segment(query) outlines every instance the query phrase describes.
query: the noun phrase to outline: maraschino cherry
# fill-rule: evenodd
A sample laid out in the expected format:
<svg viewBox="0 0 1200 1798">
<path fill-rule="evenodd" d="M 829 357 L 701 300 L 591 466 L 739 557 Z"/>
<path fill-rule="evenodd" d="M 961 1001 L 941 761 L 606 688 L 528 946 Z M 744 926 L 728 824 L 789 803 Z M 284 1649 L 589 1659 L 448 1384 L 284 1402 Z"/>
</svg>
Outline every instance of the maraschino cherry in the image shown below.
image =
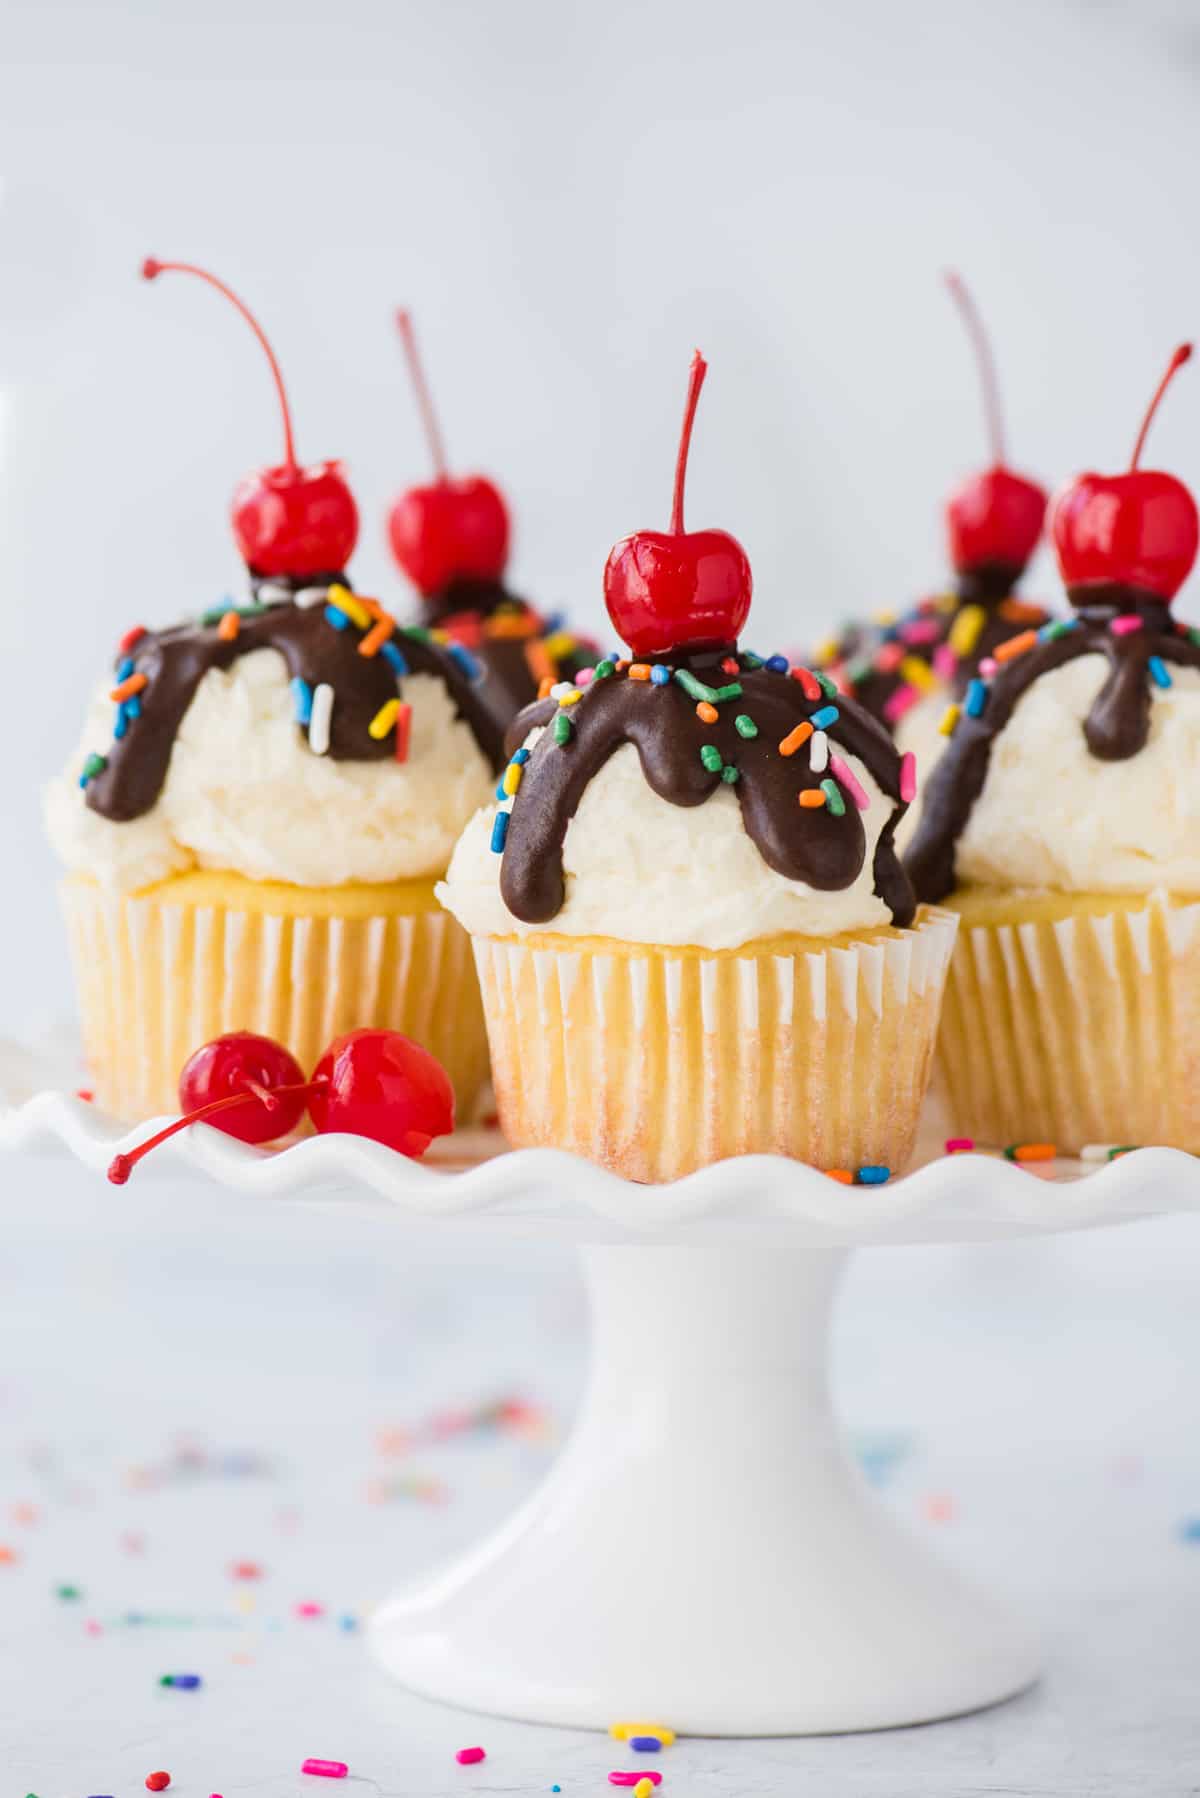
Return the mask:
<svg viewBox="0 0 1200 1798">
<path fill-rule="evenodd" d="M 307 1109 L 319 1133 L 348 1133 L 369 1137 L 413 1158 L 421 1157 L 434 1138 L 454 1129 L 454 1096 L 449 1077 L 432 1053 L 398 1032 L 367 1028 L 334 1040 L 308 1081 L 290 1051 L 272 1039 L 245 1031 L 223 1035 L 194 1052 L 182 1070 L 179 1089 L 180 1107 L 185 1114 L 128 1152 L 115 1155 L 107 1171 L 113 1184 L 124 1184 L 137 1164 L 154 1148 L 194 1123 L 207 1122 L 245 1142 L 260 1145 L 288 1135 L 298 1127 Z"/>
<path fill-rule="evenodd" d="M 424 598 L 434 597 L 456 580 L 494 582 L 501 577 L 508 558 L 510 527 L 508 510 L 499 489 L 483 475 L 450 476 L 443 442 L 417 347 L 410 314 L 402 309 L 397 312 L 397 322 L 436 474 L 433 483 L 408 488 L 394 503 L 388 516 L 388 531 L 394 557 Z"/>
<path fill-rule="evenodd" d="M 990 344 L 970 292 L 958 273 L 948 273 L 946 283 L 960 310 L 974 349 L 980 377 L 993 462 L 989 468 L 968 478 L 949 497 L 945 509 L 950 558 L 960 576 L 995 570 L 999 587 L 1012 586 L 1032 556 L 1041 535 L 1048 498 L 1042 487 L 1005 466 L 1004 438 L 996 372 Z"/>
<path fill-rule="evenodd" d="M 1127 473 L 1106 477 L 1091 472 L 1080 475 L 1061 490 L 1051 508 L 1051 534 L 1068 597 L 1077 605 L 1103 604 L 1109 589 L 1124 589 L 1126 596 L 1169 604 L 1193 566 L 1200 541 L 1200 520 L 1192 494 L 1180 480 L 1164 472 L 1140 469 L 1139 462 L 1151 422 L 1170 381 L 1192 355 L 1192 345 L 1184 343 L 1175 350 L 1145 414 Z"/>
<path fill-rule="evenodd" d="M 284 461 L 243 478 L 234 492 L 231 513 L 234 535 L 240 552 L 254 577 L 285 579 L 299 583 L 344 572 L 358 537 L 358 510 L 338 461 L 327 461 L 304 467 L 297 462 L 290 408 L 279 364 L 263 329 L 245 303 L 221 280 L 197 265 L 146 258 L 141 269 L 145 279 L 152 280 L 165 272 L 179 272 L 200 278 L 228 299 L 250 326 L 267 357 L 281 409 L 284 435 Z"/>
<path fill-rule="evenodd" d="M 675 649 L 702 649 L 735 643 L 749 613 L 753 578 L 745 550 L 728 532 L 712 529 L 689 533 L 684 530 L 684 493 L 692 427 L 707 364 L 698 349 L 693 356 L 676 467 L 670 531 L 639 531 L 615 544 L 604 569 L 604 594 L 610 618 L 636 656 L 662 654 Z"/>
</svg>

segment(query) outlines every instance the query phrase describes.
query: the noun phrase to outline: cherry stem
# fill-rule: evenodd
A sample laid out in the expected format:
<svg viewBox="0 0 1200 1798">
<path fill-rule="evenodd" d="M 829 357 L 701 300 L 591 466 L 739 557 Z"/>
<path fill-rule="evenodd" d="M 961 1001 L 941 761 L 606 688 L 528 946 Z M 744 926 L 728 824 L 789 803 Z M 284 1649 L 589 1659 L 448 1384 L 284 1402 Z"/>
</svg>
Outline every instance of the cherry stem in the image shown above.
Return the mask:
<svg viewBox="0 0 1200 1798">
<path fill-rule="evenodd" d="M 277 1109 L 280 1096 L 302 1093 L 313 1093 L 322 1089 L 327 1083 L 323 1079 L 266 1089 L 257 1082 L 249 1083 L 246 1092 L 219 1099 L 177 1119 L 131 1150 L 114 1156 L 107 1170 L 108 1181 L 119 1185 L 127 1182 L 135 1166 L 152 1150 L 181 1131 L 216 1114 L 250 1102 L 262 1103 L 269 1112 Z"/>
<path fill-rule="evenodd" d="M 410 312 L 403 307 L 396 312 L 396 320 L 435 472 L 439 483 L 448 480 L 448 468 L 442 436 L 423 365 L 416 342 L 415 333 Z"/>
<path fill-rule="evenodd" d="M 698 349 L 694 351 L 689 371 L 689 382 L 676 466 L 670 530 L 674 534 L 684 534 L 684 492 L 692 432 L 699 395 L 709 366 Z"/>
<path fill-rule="evenodd" d="M 960 275 L 950 270 L 945 276 L 946 286 L 959 309 L 972 344 L 982 389 L 986 424 L 994 465 L 998 467 L 1005 462 L 1005 442 L 997 376 L 989 338 L 970 291 Z"/>
<path fill-rule="evenodd" d="M 1165 392 L 1177 371 L 1191 358 L 1193 350 L 1192 343 L 1183 343 L 1176 348 L 1151 400 L 1141 425 L 1130 464 L 1130 472 L 1136 471 L 1150 426 Z"/>
<path fill-rule="evenodd" d="M 197 277 L 211 286 L 229 300 L 249 325 L 257 338 L 268 360 L 281 409 L 284 433 L 284 463 L 289 472 L 296 473 L 298 466 L 295 452 L 292 416 L 280 366 L 270 342 L 254 314 L 232 289 L 204 268 L 183 262 L 163 262 L 151 257 L 143 261 L 142 272 L 144 279 L 155 280 L 162 272 L 179 272 Z"/>
</svg>

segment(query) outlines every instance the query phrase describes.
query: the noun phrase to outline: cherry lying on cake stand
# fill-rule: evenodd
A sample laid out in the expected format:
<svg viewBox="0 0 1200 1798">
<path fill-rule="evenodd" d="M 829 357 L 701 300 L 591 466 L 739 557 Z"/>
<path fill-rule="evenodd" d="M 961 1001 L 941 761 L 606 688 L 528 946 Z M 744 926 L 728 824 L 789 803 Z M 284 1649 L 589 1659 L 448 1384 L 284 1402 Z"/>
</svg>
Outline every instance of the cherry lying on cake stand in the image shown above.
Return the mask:
<svg viewBox="0 0 1200 1798">
<path fill-rule="evenodd" d="M 847 1188 L 798 1163 L 762 1156 L 726 1162 L 669 1187 L 637 1187 L 558 1151 L 505 1152 L 495 1135 L 460 1133 L 417 1164 L 358 1137 L 315 1137 L 274 1152 L 254 1150 L 204 1125 L 184 1134 L 137 1177 L 161 1185 L 169 1157 L 253 1198 L 288 1198 L 346 1208 L 387 1203 L 404 1224 L 562 1236 L 580 1244 L 593 1314 L 592 1375 L 573 1434 L 543 1485 L 500 1529 L 441 1572 L 395 1594 L 374 1613 L 370 1639 L 379 1662 L 410 1689 L 456 1705 L 541 1723 L 601 1728 L 622 1717 L 657 1718 L 683 1732 L 737 1736 L 867 1730 L 943 1718 L 1009 1698 L 1038 1677 L 1039 1653 L 1020 1622 L 929 1554 L 870 1494 L 835 1426 L 828 1394 L 829 1310 L 849 1252 L 876 1244 L 971 1242 L 1062 1231 L 1200 1206 L 1200 1170 L 1193 1158 L 1164 1148 L 1135 1151 L 1094 1171 L 1063 1161 L 1032 1172 L 995 1157 L 939 1157 L 885 1188 Z M 140 1138 L 59 1089 L 24 1095 L 3 1075 L 30 1060 L 0 1056 L 0 1148 L 70 1152 L 102 1173 L 115 1148 Z"/>
</svg>

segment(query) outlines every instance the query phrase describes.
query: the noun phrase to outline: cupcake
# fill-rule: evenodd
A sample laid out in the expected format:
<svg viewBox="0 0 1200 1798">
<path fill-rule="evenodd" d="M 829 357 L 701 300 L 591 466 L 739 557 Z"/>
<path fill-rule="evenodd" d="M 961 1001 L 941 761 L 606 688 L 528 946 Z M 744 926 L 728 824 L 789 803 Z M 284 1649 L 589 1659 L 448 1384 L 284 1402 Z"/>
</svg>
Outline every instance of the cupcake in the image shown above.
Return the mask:
<svg viewBox="0 0 1200 1798">
<path fill-rule="evenodd" d="M 945 524 L 954 580 L 947 592 L 927 598 L 902 615 L 882 611 L 865 623 L 852 624 L 817 649 L 812 660 L 895 734 L 902 748 L 915 752 L 926 778 L 944 743 L 941 727 L 949 703 L 960 701 L 968 685 L 1000 645 L 1021 631 L 1040 628 L 1050 620 L 1043 607 L 1020 598 L 1016 589 L 1040 540 L 1046 504 L 1044 489 L 1006 466 L 997 384 L 990 347 L 969 292 L 960 278 L 952 274 L 947 281 L 964 317 L 979 366 L 992 449 L 992 466 L 967 478 L 945 502 Z"/>
<path fill-rule="evenodd" d="M 309 1068 L 333 1036 L 368 1025 L 400 1030 L 430 1048 L 452 1074 L 461 1111 L 468 1113 L 486 1076 L 486 1039 L 469 943 L 433 896 L 458 832 L 486 795 L 502 758 L 502 731 L 480 697 L 477 668 L 467 651 L 398 626 L 378 603 L 353 591 L 345 569 L 357 536 L 356 506 L 337 463 L 302 468 L 295 459 L 287 400 L 279 383 L 285 428 L 285 462 L 244 480 L 235 497 L 232 523 L 251 581 L 248 602 L 224 601 L 183 624 L 159 631 L 136 626 L 124 635 L 88 716 L 79 750 L 46 798 L 49 834 L 67 870 L 62 893 L 77 979 L 90 1084 L 106 1109 L 130 1118 L 175 1108 L 178 1070 L 198 1044 L 237 1029 L 275 1037 Z M 150 262 L 146 275 L 180 267 L 222 287 L 201 269 Z"/>
<path fill-rule="evenodd" d="M 932 777 L 907 865 L 919 897 L 951 906 L 962 925 L 950 973 L 937 1062 L 955 1130 L 996 1145 L 1037 1138 L 1074 1152 L 1089 1143 L 1162 1143 L 1200 1152 L 1200 937 L 1200 634 L 1174 621 L 1169 606 L 1194 562 L 1199 528 L 1193 496 L 1175 477 L 1137 467 L 1146 430 L 1167 380 L 1190 352 L 1178 350 L 1149 410 L 1129 472 L 1112 477 L 1084 474 L 1059 493 L 1052 510 L 1051 535 L 1074 615 L 999 647 L 997 673 L 973 682 L 943 758 Z"/>
<path fill-rule="evenodd" d="M 563 1146 L 638 1181 L 670 1180 L 723 1157 L 759 1151 L 793 1156 L 846 1176 L 903 1166 L 910 1153 L 931 1056 L 954 921 L 932 911 L 919 917 L 892 838 L 912 793 L 912 769 L 877 722 L 807 669 L 736 647 L 750 605 L 751 573 L 743 548 L 724 531 L 684 532 L 682 503 L 687 444 L 705 364 L 697 354 L 692 371 L 670 533 L 640 532 L 615 546 L 605 570 L 606 603 L 631 656 L 599 662 L 585 686 L 563 683 L 516 722 L 499 801 L 470 821 L 438 894 L 472 935 L 481 979 L 502 1126 L 513 1144 Z"/>
<path fill-rule="evenodd" d="M 559 680 L 569 679 L 596 660 L 597 646 L 567 630 L 561 617 L 546 617 L 504 584 L 511 534 L 509 511 L 501 491 L 487 476 L 451 476 L 409 313 L 401 309 L 397 320 L 435 471 L 434 481 L 406 489 L 393 504 L 388 517 L 388 536 L 395 560 L 420 597 L 420 623 L 468 649 L 480 667 L 479 697 L 503 731 L 518 712 Z"/>
</svg>

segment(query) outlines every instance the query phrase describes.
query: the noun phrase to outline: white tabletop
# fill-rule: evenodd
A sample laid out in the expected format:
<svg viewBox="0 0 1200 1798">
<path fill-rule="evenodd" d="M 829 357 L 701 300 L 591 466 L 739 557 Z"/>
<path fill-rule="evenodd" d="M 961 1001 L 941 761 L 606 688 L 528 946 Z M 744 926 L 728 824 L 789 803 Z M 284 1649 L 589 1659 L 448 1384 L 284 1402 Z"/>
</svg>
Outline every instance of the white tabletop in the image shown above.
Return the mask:
<svg viewBox="0 0 1200 1798">
<path fill-rule="evenodd" d="M 607 1739 L 468 1716 L 408 1697 L 372 1667 L 356 1622 L 391 1584 L 468 1541 L 517 1502 L 553 1452 L 546 1437 L 478 1426 L 402 1454 L 380 1452 L 380 1436 L 449 1409 L 477 1413 L 491 1398 L 522 1397 L 562 1431 L 581 1379 L 586 1334 L 580 1293 L 566 1252 L 459 1231 L 412 1236 L 386 1215 L 338 1218 L 271 1201 L 251 1202 L 184 1177 L 114 1191 L 72 1162 L 16 1158 L 0 1165 L 0 1544 L 17 1558 L 0 1569 L 0 1753 L 5 1795 L 136 1798 L 149 1771 L 167 1769 L 180 1798 L 286 1798 L 352 1789 L 299 1774 L 306 1756 L 347 1761 L 352 1777 L 383 1794 L 562 1793 L 597 1798 L 627 1755 Z M 1041 1624 L 1051 1669 L 1040 1688 L 1007 1707 L 954 1723 L 875 1736 L 770 1742 L 683 1741 L 659 1758 L 664 1796 L 820 1793 L 823 1798 L 975 1798 L 975 1794 L 1188 1794 L 1200 1783 L 1200 1541 L 1187 1541 L 1186 1520 L 1200 1517 L 1198 1228 L 1186 1217 L 1056 1240 L 984 1248 L 872 1250 L 853 1265 L 838 1321 L 837 1400 L 890 1505 Z M 198 1691 L 163 1690 L 165 1672 L 199 1672 Z M 485 1746 L 482 1766 L 458 1767 L 456 1749 Z M 234 1561 L 260 1563 L 260 1580 L 235 1582 Z"/>
</svg>

